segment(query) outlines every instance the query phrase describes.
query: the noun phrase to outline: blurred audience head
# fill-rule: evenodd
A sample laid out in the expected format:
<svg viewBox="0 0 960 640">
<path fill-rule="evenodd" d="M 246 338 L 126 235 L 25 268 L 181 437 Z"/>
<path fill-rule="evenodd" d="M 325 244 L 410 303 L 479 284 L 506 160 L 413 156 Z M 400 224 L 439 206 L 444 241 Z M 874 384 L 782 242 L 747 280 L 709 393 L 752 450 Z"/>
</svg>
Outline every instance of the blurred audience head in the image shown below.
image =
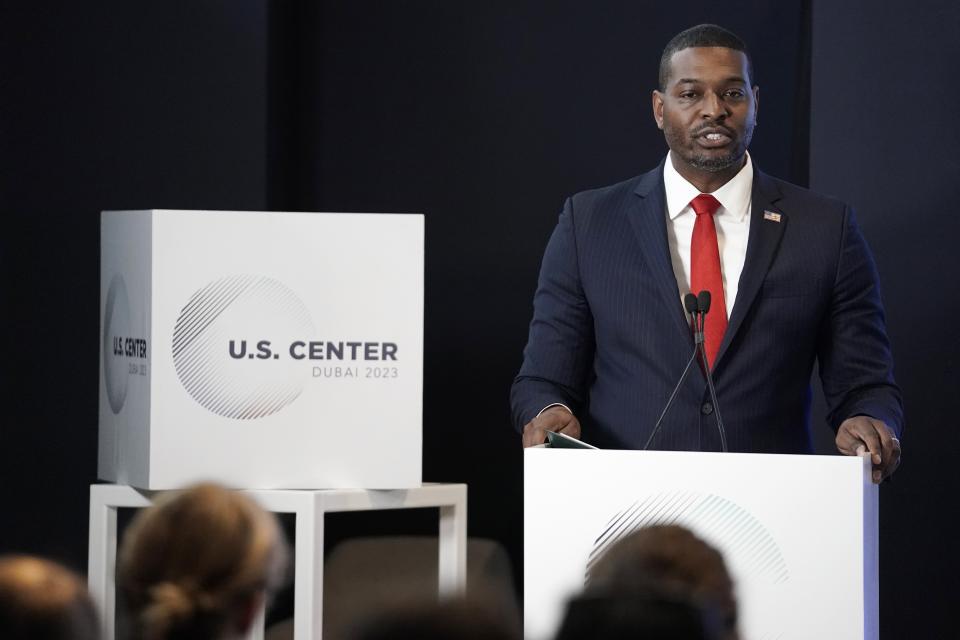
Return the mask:
<svg viewBox="0 0 960 640">
<path fill-rule="evenodd" d="M 77 575 L 55 563 L 34 557 L 24 556 L 1 556 L 0 561 L 0 638 L 8 640 L 96 640 L 99 636 L 99 626 L 94 606 L 84 583 Z"/>
<path fill-rule="evenodd" d="M 513 616 L 495 608 L 486 600 L 452 599 L 439 602 L 412 604 L 395 607 L 381 612 L 355 629 L 349 640 L 405 640 L 412 637 L 421 640 L 521 640 L 521 633 Z"/>
<path fill-rule="evenodd" d="M 656 525 L 639 529 L 616 543 L 590 568 L 587 588 L 589 593 L 612 595 L 617 594 L 656 594 L 690 602 L 700 607 L 708 617 L 719 617 L 724 639 L 731 640 L 739 637 L 737 629 L 737 607 L 733 582 L 720 552 L 685 528 L 677 525 Z"/>
<path fill-rule="evenodd" d="M 651 589 L 640 592 L 617 594 L 595 593 L 582 595 L 569 601 L 561 627 L 554 640 L 590 640 L 594 639 L 613 640 L 721 640 L 724 636 L 719 618 L 690 600 Z"/>
<path fill-rule="evenodd" d="M 125 610 L 127 633 L 141 640 L 216 640 L 243 637 L 250 629 L 262 604 L 282 583 L 285 576 L 288 552 L 274 516 L 264 511 L 248 497 L 212 484 L 199 484 L 180 492 L 171 492 L 160 497 L 155 504 L 139 513 L 124 536 L 118 560 L 118 583 Z"/>
</svg>

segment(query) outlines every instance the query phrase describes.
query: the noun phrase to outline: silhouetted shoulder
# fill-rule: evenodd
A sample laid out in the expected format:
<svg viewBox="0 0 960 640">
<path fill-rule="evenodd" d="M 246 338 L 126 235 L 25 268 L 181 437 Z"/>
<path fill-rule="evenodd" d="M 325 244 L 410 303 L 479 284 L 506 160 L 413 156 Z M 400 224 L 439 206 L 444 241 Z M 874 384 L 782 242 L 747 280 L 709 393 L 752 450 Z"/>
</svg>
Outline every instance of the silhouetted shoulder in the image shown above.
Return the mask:
<svg viewBox="0 0 960 640">
<path fill-rule="evenodd" d="M 663 191 L 662 164 L 653 170 L 614 184 L 577 193 L 568 200 L 566 209 L 571 212 L 577 225 L 600 222 L 594 218 L 608 219 L 617 218 L 625 214 L 635 207 L 638 199 L 646 196 L 655 190 Z"/>
<path fill-rule="evenodd" d="M 846 203 L 832 196 L 822 194 L 784 180 L 758 172 L 755 179 L 766 182 L 780 192 L 780 200 L 776 203 L 781 206 L 786 213 L 806 213 L 816 212 L 822 215 L 842 217 L 849 207 Z"/>
</svg>

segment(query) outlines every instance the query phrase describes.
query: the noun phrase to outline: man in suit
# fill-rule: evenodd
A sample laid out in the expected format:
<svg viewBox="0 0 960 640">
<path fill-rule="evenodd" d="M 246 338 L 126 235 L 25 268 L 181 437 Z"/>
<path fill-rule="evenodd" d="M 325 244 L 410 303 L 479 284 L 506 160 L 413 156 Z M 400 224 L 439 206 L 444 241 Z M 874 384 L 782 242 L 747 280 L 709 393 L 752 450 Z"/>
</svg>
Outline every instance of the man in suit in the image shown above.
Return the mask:
<svg viewBox="0 0 960 640">
<path fill-rule="evenodd" d="M 681 302 L 687 292 L 710 291 L 713 302 L 706 321 L 705 344 L 731 451 L 810 453 L 810 376 L 817 361 L 838 451 L 849 455 L 870 451 L 875 483 L 890 475 L 899 464 L 903 414 L 899 388 L 895 385 L 875 265 L 849 206 L 763 174 L 755 167 L 747 150 L 756 121 L 759 94 L 746 48 L 738 37 L 717 25 L 699 25 L 674 36 L 661 57 L 659 89 L 652 92 L 653 115 L 671 151 L 657 169 L 625 182 L 568 198 L 544 255 L 524 362 L 511 390 L 512 415 L 526 447 L 543 442 L 547 431 L 561 432 L 606 448 L 643 448 L 695 345 Z M 676 450 L 720 450 L 716 408 L 711 401 L 702 364 L 686 379 L 650 448 Z"/>
</svg>

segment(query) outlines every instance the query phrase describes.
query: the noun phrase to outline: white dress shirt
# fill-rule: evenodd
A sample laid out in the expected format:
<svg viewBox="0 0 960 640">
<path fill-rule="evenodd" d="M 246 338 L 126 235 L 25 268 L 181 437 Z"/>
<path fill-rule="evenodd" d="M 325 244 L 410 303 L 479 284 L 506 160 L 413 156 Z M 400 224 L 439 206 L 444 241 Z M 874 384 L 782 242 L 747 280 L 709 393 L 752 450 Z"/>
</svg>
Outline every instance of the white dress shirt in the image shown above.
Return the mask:
<svg viewBox="0 0 960 640">
<path fill-rule="evenodd" d="M 726 310 L 729 317 L 735 303 L 740 276 L 743 269 L 748 241 L 753 175 L 751 157 L 747 153 L 745 165 L 732 179 L 711 194 L 719 201 L 721 206 L 714 215 L 715 225 L 717 232 Z M 701 192 L 676 171 L 668 154 L 664 167 L 664 181 L 667 209 L 667 234 L 672 264 L 681 300 L 690 290 L 691 241 L 696 215 L 689 203 Z"/>
</svg>

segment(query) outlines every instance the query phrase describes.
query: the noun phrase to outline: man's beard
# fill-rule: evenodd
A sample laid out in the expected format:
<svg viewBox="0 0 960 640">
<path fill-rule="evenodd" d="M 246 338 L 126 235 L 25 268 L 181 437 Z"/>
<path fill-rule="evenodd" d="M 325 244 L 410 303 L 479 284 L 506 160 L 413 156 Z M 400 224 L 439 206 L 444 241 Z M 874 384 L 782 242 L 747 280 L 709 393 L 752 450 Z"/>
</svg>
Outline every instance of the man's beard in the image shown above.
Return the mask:
<svg viewBox="0 0 960 640">
<path fill-rule="evenodd" d="M 742 143 L 737 145 L 729 154 L 720 157 L 694 153 L 689 162 L 693 166 L 701 170 L 713 173 L 718 173 L 724 171 L 733 167 L 742 165 L 744 156 L 752 138 L 754 127 L 751 123 L 743 132 Z"/>
<path fill-rule="evenodd" d="M 728 154 L 721 156 L 712 156 L 705 153 L 697 153 L 696 149 L 690 149 L 690 155 L 684 159 L 689 165 L 701 170 L 712 173 L 719 173 L 742 164 L 747 149 L 752 139 L 755 124 L 751 123 L 743 131 L 741 141 Z M 664 131 L 668 144 L 672 148 L 682 148 L 688 140 L 679 135 L 668 126 Z"/>
<path fill-rule="evenodd" d="M 742 162 L 742 160 L 746 149 L 739 149 L 723 157 L 710 157 L 703 155 L 694 155 L 689 161 L 691 165 L 698 169 L 713 173 L 721 172 L 734 166 Z"/>
</svg>

